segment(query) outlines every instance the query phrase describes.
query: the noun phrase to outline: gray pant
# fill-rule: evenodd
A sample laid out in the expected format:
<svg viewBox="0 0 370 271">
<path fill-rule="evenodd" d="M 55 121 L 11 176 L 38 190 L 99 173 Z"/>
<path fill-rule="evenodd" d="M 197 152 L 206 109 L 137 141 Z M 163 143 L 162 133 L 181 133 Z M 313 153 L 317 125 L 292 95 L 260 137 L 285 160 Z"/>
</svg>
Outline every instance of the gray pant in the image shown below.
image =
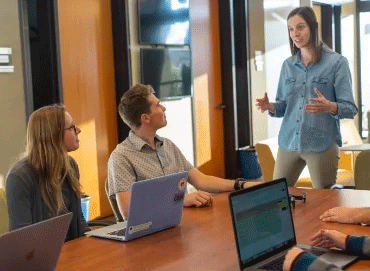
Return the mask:
<svg viewBox="0 0 370 271">
<path fill-rule="evenodd" d="M 307 163 L 310 174 L 313 188 L 329 188 L 336 183 L 337 174 L 339 158 L 340 158 L 338 143 L 334 143 L 330 148 L 324 151 L 315 153 L 303 153 L 295 151 L 286 151 L 279 147 L 274 169 L 274 179 L 285 177 L 287 180 L 288 186 L 294 186 Z"/>
</svg>

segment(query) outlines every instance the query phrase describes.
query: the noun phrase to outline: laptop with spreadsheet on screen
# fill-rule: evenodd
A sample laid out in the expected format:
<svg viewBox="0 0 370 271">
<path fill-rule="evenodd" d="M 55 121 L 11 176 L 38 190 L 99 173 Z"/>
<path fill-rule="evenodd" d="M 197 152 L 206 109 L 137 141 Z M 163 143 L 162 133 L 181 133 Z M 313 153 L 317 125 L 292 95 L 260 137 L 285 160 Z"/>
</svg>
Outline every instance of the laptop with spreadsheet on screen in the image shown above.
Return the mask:
<svg viewBox="0 0 370 271">
<path fill-rule="evenodd" d="M 274 181 L 268 182 L 229 194 L 229 201 L 237 247 L 240 269 L 245 270 L 282 270 L 282 264 L 288 250 L 297 245 L 289 201 L 288 190 L 286 179 L 282 178 Z M 322 257 L 331 262 L 339 267 L 344 268 L 358 259 L 358 256 L 348 255 L 342 252 L 302 245 L 297 246 L 318 256 Z"/>
<path fill-rule="evenodd" d="M 84 233 L 86 235 L 122 241 L 127 241 L 169 228 L 177 225 L 181 222 L 184 198 L 187 183 L 188 171 L 141 181 L 133 183 L 131 190 L 129 209 L 126 221 Z"/>
</svg>

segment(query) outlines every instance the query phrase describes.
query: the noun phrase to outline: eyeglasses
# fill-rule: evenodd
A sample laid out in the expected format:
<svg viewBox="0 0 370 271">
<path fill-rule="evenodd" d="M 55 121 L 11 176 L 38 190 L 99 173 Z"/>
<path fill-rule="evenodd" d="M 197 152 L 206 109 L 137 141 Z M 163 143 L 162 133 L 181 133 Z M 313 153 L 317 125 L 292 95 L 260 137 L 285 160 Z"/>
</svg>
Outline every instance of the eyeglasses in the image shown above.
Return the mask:
<svg viewBox="0 0 370 271">
<path fill-rule="evenodd" d="M 73 122 L 70 127 L 63 129 L 65 130 L 69 130 L 73 129 L 76 134 L 77 132 L 77 127 Z"/>
</svg>

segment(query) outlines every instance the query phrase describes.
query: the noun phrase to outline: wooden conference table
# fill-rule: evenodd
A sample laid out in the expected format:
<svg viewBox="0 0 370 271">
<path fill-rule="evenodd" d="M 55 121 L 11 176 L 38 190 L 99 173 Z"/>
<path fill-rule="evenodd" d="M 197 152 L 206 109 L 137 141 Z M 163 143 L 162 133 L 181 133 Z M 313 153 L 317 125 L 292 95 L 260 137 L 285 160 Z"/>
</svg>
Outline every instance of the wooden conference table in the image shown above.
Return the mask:
<svg viewBox="0 0 370 271">
<path fill-rule="evenodd" d="M 184 208 L 182 221 L 179 226 L 125 243 L 117 241 L 101 239 L 92 237 L 83 237 L 64 244 L 57 266 L 57 270 L 198 270 L 238 270 L 238 261 L 228 202 L 228 192 L 214 196 L 214 203 L 213 207 L 197 208 Z M 351 206 L 370 206 L 370 191 L 352 190 L 316 190 L 291 188 L 290 192 L 300 195 L 304 190 L 307 194 L 307 203 L 298 202 L 292 212 L 298 243 L 309 244 L 309 240 L 312 235 L 322 228 L 335 229 L 347 234 L 358 235 L 370 235 L 370 226 L 366 226 L 321 222 L 318 217 L 325 211 L 330 208 L 342 205 Z M 361 260 L 346 270 L 370 270 L 370 261 Z"/>
</svg>

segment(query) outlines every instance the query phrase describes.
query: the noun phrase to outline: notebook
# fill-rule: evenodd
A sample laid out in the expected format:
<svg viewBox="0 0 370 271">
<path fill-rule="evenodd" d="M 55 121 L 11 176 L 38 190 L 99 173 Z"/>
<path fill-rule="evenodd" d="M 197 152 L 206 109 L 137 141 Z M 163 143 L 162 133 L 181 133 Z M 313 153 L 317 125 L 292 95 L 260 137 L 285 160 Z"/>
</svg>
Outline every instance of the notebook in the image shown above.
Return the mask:
<svg viewBox="0 0 370 271">
<path fill-rule="evenodd" d="M 54 270 L 63 244 L 65 240 L 66 236 L 72 216 L 72 213 L 69 213 L 56 217 L 15 230 L 11 231 L 0 236 L 0 270 Z"/>
<path fill-rule="evenodd" d="M 183 205 L 187 182 L 188 172 L 183 172 L 137 182 L 132 185 L 127 220 L 113 225 L 91 231 L 84 233 L 87 235 L 123 241 L 127 241 L 163 230 L 178 225 L 181 221 Z"/>
<path fill-rule="evenodd" d="M 241 270 L 282 270 L 282 264 L 285 258 L 287 251 L 296 245 L 301 248 L 309 252 L 326 259 L 341 268 L 345 268 L 359 258 L 359 256 L 349 255 L 342 252 L 302 245 L 297 245 L 295 233 L 288 196 L 287 180 L 283 178 L 268 182 L 229 194 L 229 201 L 238 254 L 239 264 Z M 276 262 L 278 267 L 274 266 Z"/>
</svg>

